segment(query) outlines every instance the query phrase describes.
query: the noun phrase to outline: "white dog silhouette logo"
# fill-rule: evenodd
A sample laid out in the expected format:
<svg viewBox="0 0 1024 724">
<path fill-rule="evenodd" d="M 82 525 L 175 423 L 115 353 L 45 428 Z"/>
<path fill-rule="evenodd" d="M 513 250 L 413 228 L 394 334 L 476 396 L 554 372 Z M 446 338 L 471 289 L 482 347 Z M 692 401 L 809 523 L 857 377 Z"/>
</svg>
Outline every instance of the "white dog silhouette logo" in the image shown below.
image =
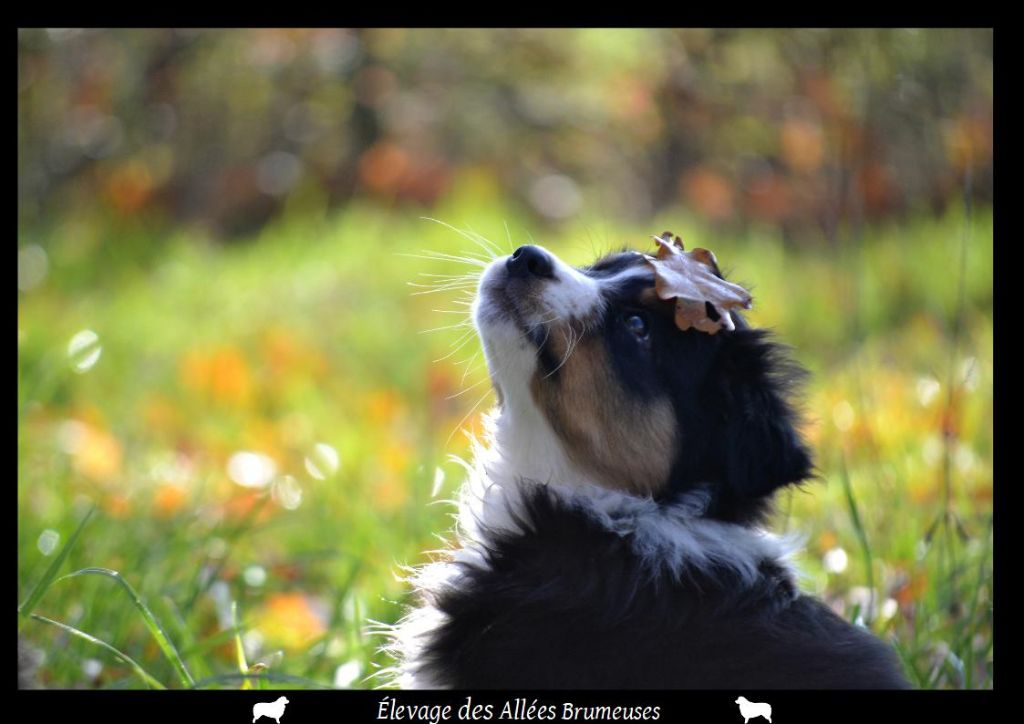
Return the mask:
<svg viewBox="0 0 1024 724">
<path fill-rule="evenodd" d="M 255 704 L 253 708 L 253 724 L 262 716 L 273 719 L 280 724 L 280 718 L 284 715 L 285 706 L 290 702 L 286 697 L 282 696 L 273 702 Z"/>
<path fill-rule="evenodd" d="M 749 702 L 745 697 L 741 696 L 734 701 L 739 705 L 741 715 L 744 719 L 745 724 L 752 718 L 760 716 L 764 718 L 771 724 L 772 720 L 771 718 L 772 710 L 770 705 L 766 703 Z"/>
</svg>

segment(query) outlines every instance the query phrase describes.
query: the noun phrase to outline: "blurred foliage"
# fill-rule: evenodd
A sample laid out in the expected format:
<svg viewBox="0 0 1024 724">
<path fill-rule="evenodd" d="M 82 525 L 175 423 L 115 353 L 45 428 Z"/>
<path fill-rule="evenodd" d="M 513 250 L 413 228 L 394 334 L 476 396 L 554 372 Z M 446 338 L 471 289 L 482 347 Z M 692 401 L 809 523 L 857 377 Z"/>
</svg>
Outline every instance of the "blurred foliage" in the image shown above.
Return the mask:
<svg viewBox="0 0 1024 724">
<path fill-rule="evenodd" d="M 25 31 L 19 32 L 19 210 L 22 221 L 43 221 L 78 210 L 103 210 L 116 217 L 144 216 L 155 229 L 196 221 L 219 235 L 247 234 L 289 207 L 319 212 L 363 195 L 430 207 L 461 179 L 519 203 L 540 222 L 557 224 L 589 209 L 640 221 L 680 201 L 722 228 L 765 222 L 812 241 L 849 213 L 872 220 L 947 208 L 970 170 L 977 199 L 992 198 L 992 32 L 988 30 L 607 30 L 155 30 Z"/>
<path fill-rule="evenodd" d="M 424 562 L 446 529 L 463 470 L 446 456 L 468 453 L 461 429 L 480 431 L 481 414 L 493 400 L 478 346 L 465 317 L 471 275 L 432 295 L 407 286 L 479 269 L 439 255 L 485 256 L 474 229 L 504 249 L 535 240 L 576 264 L 617 247 L 649 248 L 649 235 L 668 228 L 715 252 L 729 275 L 755 292 L 751 323 L 774 329 L 813 374 L 803 405 L 822 481 L 781 497 L 775 527 L 805 534 L 804 586 L 898 646 L 911 680 L 923 688 L 992 687 L 992 32 L 984 30 L 492 30 L 259 30 L 19 31 L 18 588 L 24 602 L 91 506 L 98 506 L 60 572 L 92 566 L 116 570 L 140 593 L 200 686 L 240 687 L 239 673 L 263 672 L 266 686 L 361 686 L 386 661 L 367 625 L 394 622 L 408 601 L 399 566 Z M 175 670 L 130 599 L 100 575 L 52 581 L 35 611 L 118 648 L 166 686 L 180 685 Z M 39 619 L 19 619 L 21 635 L 45 651 L 41 682 L 56 687 L 142 687 L 146 678 L 103 648 Z"/>
<path fill-rule="evenodd" d="M 476 340 L 465 325 L 464 287 L 422 296 L 407 285 L 474 268 L 420 257 L 419 253 L 473 254 L 479 247 L 446 227 L 372 205 L 356 204 L 330 219 L 275 223 L 246 245 L 225 247 L 185 233 L 167 243 L 152 269 L 136 266 L 133 255 L 92 257 L 105 284 L 80 285 L 80 268 L 58 265 L 19 302 L 19 601 L 25 597 L 90 505 L 100 509 L 71 553 L 65 570 L 97 565 L 120 571 L 148 600 L 178 645 L 195 679 L 228 687 L 235 657 L 230 605 L 236 602 L 247 660 L 310 685 L 365 686 L 364 677 L 389 663 L 367 631 L 368 621 L 394 622 L 408 599 L 399 566 L 424 562 L 451 524 L 449 505 L 464 472 L 445 456 L 469 453 L 459 429 L 481 430 L 480 413 L 494 402 Z M 705 224 L 676 209 L 639 228 L 585 220 L 580 229 L 535 238 L 575 264 L 623 244 L 647 249 L 650 230 L 668 228 L 709 247 L 756 293 L 751 323 L 773 328 L 814 373 L 803 406 L 822 481 L 781 497 L 776 527 L 805 535 L 804 586 L 899 645 L 912 680 L 924 687 L 992 686 L 992 215 L 978 210 L 969 225 L 960 212 L 902 227 L 867 227 L 859 244 L 795 250 L 777 233 L 715 238 Z M 128 600 L 113 594 L 107 581 L 77 579 L 55 583 L 40 600 L 39 614 L 79 627 L 128 653 L 169 686 L 176 680 Z M 41 675 L 48 686 L 141 686 L 140 679 L 94 646 L 33 621 L 23 631 L 47 652 Z M 443 217 L 486 234 L 506 249 L 530 237 L 530 224 L 505 208 L 447 204 Z M 842 483 L 846 475 L 860 514 L 852 518 Z"/>
</svg>

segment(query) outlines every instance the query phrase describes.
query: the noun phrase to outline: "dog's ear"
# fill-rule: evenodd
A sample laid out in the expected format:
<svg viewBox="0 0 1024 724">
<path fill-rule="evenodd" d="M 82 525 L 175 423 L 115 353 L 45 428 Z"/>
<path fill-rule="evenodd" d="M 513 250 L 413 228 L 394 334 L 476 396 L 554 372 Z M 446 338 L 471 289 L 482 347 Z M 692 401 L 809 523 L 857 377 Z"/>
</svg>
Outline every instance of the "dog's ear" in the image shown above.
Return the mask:
<svg viewBox="0 0 1024 724">
<path fill-rule="evenodd" d="M 720 409 L 718 417 L 721 423 L 719 444 L 723 446 L 724 458 L 722 471 L 728 496 L 737 501 L 764 497 L 783 486 L 804 480 L 812 474 L 813 466 L 810 452 L 797 430 L 797 415 L 789 400 L 797 385 L 806 375 L 804 370 L 788 359 L 781 347 L 769 341 L 766 331 L 748 329 L 745 325 L 723 336 L 716 367 Z"/>
</svg>

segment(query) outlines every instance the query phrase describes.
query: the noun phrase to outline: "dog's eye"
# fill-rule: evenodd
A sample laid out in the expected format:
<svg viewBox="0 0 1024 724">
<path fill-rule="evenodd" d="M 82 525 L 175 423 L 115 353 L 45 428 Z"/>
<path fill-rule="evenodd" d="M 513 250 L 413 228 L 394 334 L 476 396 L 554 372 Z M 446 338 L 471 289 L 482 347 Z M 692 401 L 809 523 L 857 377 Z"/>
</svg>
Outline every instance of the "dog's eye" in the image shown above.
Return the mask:
<svg viewBox="0 0 1024 724">
<path fill-rule="evenodd" d="M 647 320 L 644 315 L 636 314 L 629 314 L 624 317 L 624 323 L 627 329 L 639 339 L 645 339 L 649 333 L 649 328 Z"/>
</svg>

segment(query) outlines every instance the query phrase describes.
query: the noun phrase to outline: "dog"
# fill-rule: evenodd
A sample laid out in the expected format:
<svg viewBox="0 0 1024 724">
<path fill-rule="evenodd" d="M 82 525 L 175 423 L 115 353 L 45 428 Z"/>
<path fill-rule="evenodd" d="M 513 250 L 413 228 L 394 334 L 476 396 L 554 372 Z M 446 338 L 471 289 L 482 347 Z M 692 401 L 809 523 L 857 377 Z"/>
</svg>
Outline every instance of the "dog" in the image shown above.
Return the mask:
<svg viewBox="0 0 1024 724">
<path fill-rule="evenodd" d="M 732 325 L 714 334 L 676 326 L 673 303 L 657 296 L 650 256 L 630 250 L 609 254 L 589 266 L 574 268 L 540 246 L 528 245 L 490 262 L 481 276 L 472 309 L 499 405 L 488 420 L 485 440 L 476 442 L 458 503 L 455 545 L 440 558 L 417 569 L 410 578 L 419 602 L 394 628 L 388 648 L 398 661 L 392 672 L 400 688 L 633 689 L 907 688 L 893 650 L 863 628 L 846 622 L 821 602 L 800 592 L 790 560 L 795 544 L 762 529 L 775 491 L 814 476 L 810 450 L 800 435 L 792 395 L 804 373 L 766 332 L 751 328 L 738 312 L 730 311 Z"/>
<path fill-rule="evenodd" d="M 749 702 L 745 697 L 741 696 L 734 701 L 739 705 L 741 715 L 744 719 L 745 724 L 752 718 L 760 716 L 764 718 L 771 724 L 771 706 L 766 703 Z"/>
<path fill-rule="evenodd" d="M 289 701 L 286 697 L 282 696 L 273 702 L 261 703 L 255 704 L 253 708 L 253 724 L 260 718 L 264 716 L 271 719 L 280 724 L 280 718 L 284 715 L 285 708 Z"/>
</svg>

